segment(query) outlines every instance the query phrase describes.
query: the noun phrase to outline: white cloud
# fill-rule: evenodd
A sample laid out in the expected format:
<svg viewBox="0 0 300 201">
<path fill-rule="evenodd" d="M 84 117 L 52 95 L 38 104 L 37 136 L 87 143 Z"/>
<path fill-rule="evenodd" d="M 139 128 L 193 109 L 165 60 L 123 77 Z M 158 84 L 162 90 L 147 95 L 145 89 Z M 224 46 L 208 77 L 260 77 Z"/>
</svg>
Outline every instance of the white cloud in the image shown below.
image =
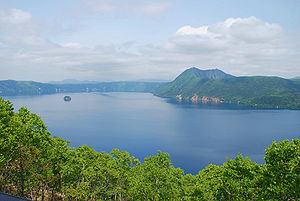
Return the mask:
<svg viewBox="0 0 300 201">
<path fill-rule="evenodd" d="M 278 38 L 282 32 L 282 27 L 278 24 L 271 24 L 260 20 L 255 17 L 250 17 L 248 18 L 235 18 L 237 19 L 231 18 L 227 19 L 224 23 L 218 23 L 216 26 L 211 28 L 216 30 L 220 27 L 224 26 L 227 28 L 223 29 L 228 32 L 231 36 L 244 41 L 249 42 L 264 42 L 267 40 L 273 40 Z"/>
<path fill-rule="evenodd" d="M 208 26 L 202 26 L 198 28 L 194 28 L 188 25 L 186 26 L 184 26 L 178 29 L 176 33 L 178 35 L 209 35 L 210 33 L 208 31 Z"/>
<path fill-rule="evenodd" d="M 202 68 L 213 68 L 217 66 L 226 71 L 238 75 L 273 75 L 291 77 L 296 74 L 300 74 L 299 64 L 300 60 L 299 44 L 295 44 L 297 38 L 287 35 L 279 24 L 265 22 L 255 17 L 247 18 L 229 18 L 225 21 L 214 24 L 197 27 L 193 27 L 188 25 L 179 28 L 176 32 L 169 40 L 160 51 L 160 57 L 164 55 L 168 58 L 176 58 L 178 65 L 183 65 L 182 70 L 190 65 Z"/>
<path fill-rule="evenodd" d="M 9 9 L 0 6 L 0 29 L 1 33 L 19 34 L 28 33 L 32 33 L 36 28 L 36 24 L 33 22 L 32 15 L 28 12 L 18 9 L 15 8 Z"/>
<path fill-rule="evenodd" d="M 251 42 L 263 42 L 276 39 L 279 37 L 282 32 L 282 27 L 278 24 L 271 24 L 262 21 L 255 17 L 251 17 L 247 18 L 229 18 L 223 22 L 221 22 L 208 26 L 203 26 L 196 28 L 189 26 L 189 25 L 179 28 L 175 35 L 180 36 L 196 36 L 204 38 L 208 38 L 212 40 L 217 40 L 228 41 L 232 39 L 236 41 Z"/>
<path fill-rule="evenodd" d="M 84 44 L 73 41 L 62 42 L 58 44 L 48 40 L 39 34 L 39 30 L 30 13 L 21 10 L 5 9 L 0 9 L 0 27 L 6 27 L 5 32 L 1 28 L 0 33 L 0 79 L 12 79 L 46 81 L 68 79 L 96 80 L 109 81 L 115 80 L 156 79 L 171 79 L 187 68 L 193 66 L 206 69 L 217 67 L 229 73 L 237 75 L 274 75 L 292 77 L 300 74 L 299 64 L 300 60 L 299 43 L 295 43 L 293 38 L 287 36 L 280 25 L 265 22 L 255 17 L 243 18 L 230 18 L 222 22 L 198 27 L 184 26 L 180 28 L 162 45 L 142 45 L 134 41 L 117 45 L 88 47 Z M 149 14 L 158 13 L 164 9 L 148 9 L 152 12 L 144 11 Z M 31 31 L 21 31 L 29 27 L 33 27 Z"/>
<path fill-rule="evenodd" d="M 2 26 L 9 25 L 15 25 L 22 24 L 26 23 L 30 21 L 32 17 L 30 13 L 20 10 L 21 9 L 11 8 L 13 9 L 3 10 L 5 9 L 0 9 L 0 23 Z"/>
<path fill-rule="evenodd" d="M 151 16 L 160 14 L 164 12 L 165 10 L 171 6 L 171 3 L 167 1 L 161 1 L 157 2 L 151 1 L 136 1 L 136 2 L 129 4 L 134 11 L 138 13 L 141 13 L 145 15 Z"/>
</svg>

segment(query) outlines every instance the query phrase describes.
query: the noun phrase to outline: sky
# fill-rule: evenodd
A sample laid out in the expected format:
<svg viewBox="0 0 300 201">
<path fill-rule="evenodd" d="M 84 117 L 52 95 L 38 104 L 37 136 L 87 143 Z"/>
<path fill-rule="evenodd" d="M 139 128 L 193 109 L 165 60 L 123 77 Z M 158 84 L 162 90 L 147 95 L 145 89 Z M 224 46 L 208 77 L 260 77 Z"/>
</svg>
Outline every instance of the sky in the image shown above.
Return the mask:
<svg viewBox="0 0 300 201">
<path fill-rule="evenodd" d="M 30 80 L 42 82 L 57 81 L 68 79 L 101 81 L 166 80 L 171 80 L 187 68 L 196 67 L 203 69 L 218 69 L 237 76 L 251 76 L 256 75 L 277 76 L 288 78 L 300 76 L 300 0 L 294 0 L 191 0 L 185 1 L 179 0 L 60 0 L 0 0 L 0 80 L 12 79 L 17 80 Z"/>
</svg>

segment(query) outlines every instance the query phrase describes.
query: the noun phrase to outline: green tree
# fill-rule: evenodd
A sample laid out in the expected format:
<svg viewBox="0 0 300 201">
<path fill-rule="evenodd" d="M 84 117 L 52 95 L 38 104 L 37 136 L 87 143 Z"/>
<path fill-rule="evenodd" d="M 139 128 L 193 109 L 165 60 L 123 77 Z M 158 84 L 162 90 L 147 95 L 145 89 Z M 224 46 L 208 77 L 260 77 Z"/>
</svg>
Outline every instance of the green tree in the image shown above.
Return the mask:
<svg viewBox="0 0 300 201">
<path fill-rule="evenodd" d="M 195 185 L 197 194 L 195 195 L 199 195 L 202 197 L 201 200 L 220 200 L 222 197 L 222 192 L 223 182 L 222 178 L 224 173 L 224 169 L 222 166 L 218 166 L 210 164 L 202 170 L 201 170 L 197 176 L 197 181 Z"/>
<path fill-rule="evenodd" d="M 1 137 L 1 150 L 0 154 L 1 166 L 1 187 L 4 192 L 8 190 L 13 194 L 24 197 L 32 193 L 33 188 L 36 193 L 42 191 L 43 193 L 47 185 L 45 181 L 52 176 L 51 171 L 48 167 L 49 163 L 47 159 L 48 155 L 48 151 L 51 144 L 52 139 L 43 121 L 35 114 L 30 113 L 30 111 L 25 108 L 21 108 L 18 113 L 14 113 L 12 106 L 9 101 L 5 101 L 1 98 L 0 111 L 1 121 L 0 125 L 1 129 L 0 133 Z"/>
<path fill-rule="evenodd" d="M 221 190 L 222 196 L 225 200 L 256 200 L 259 196 L 260 190 L 261 192 L 260 186 L 261 178 L 263 170 L 263 166 L 251 161 L 248 157 L 243 158 L 240 154 L 234 159 L 227 159 L 223 166 L 222 186 Z"/>
<path fill-rule="evenodd" d="M 61 138 L 54 136 L 52 139 L 52 144 L 51 148 L 48 153 L 48 157 L 50 162 L 50 166 L 53 175 L 49 182 L 49 190 L 51 193 L 51 200 L 57 200 L 62 199 L 62 198 L 61 192 L 65 191 L 64 190 L 63 181 L 63 170 L 67 161 L 69 158 L 70 152 L 73 150 L 67 146 L 71 143 Z"/>
<path fill-rule="evenodd" d="M 273 141 L 273 143 L 265 150 L 266 154 L 264 158 L 266 162 L 266 170 L 264 174 L 264 198 L 272 200 L 296 200 L 300 198 L 300 179 L 299 175 L 300 171 L 300 143 L 299 139 L 292 139 L 291 141 L 287 140 L 284 140 L 280 142 Z"/>
<path fill-rule="evenodd" d="M 185 174 L 187 175 L 182 176 L 181 181 L 181 188 L 182 190 L 181 195 L 181 199 L 184 200 L 203 200 L 204 198 L 203 192 L 200 190 L 199 186 L 196 185 L 198 181 L 198 177 L 190 174 Z"/>
<path fill-rule="evenodd" d="M 114 149 L 110 152 L 113 157 L 110 164 L 110 168 L 113 172 L 114 178 L 114 186 L 112 190 L 112 193 L 114 200 L 118 200 L 116 199 L 122 200 L 123 197 L 128 196 L 128 189 L 130 177 L 132 173 L 131 168 L 137 165 L 140 165 L 140 161 L 134 157 L 129 154 L 128 152 L 124 151 L 119 151 L 118 149 Z"/>
<path fill-rule="evenodd" d="M 180 199 L 181 189 L 181 178 L 183 175 L 183 171 L 178 168 L 174 168 L 171 164 L 169 154 L 163 153 L 159 151 L 157 155 L 146 158 L 143 164 L 139 166 L 134 167 L 134 173 L 130 185 L 130 193 L 132 196 L 133 200 L 176 200 Z"/>
<path fill-rule="evenodd" d="M 42 200 L 44 197 L 44 191 L 48 184 L 47 182 L 50 176 L 52 178 L 52 173 L 49 166 L 48 153 L 51 148 L 52 139 L 50 134 L 47 130 L 47 127 L 38 115 L 30 113 L 29 109 L 22 107 L 16 115 L 16 120 L 17 131 L 14 136 L 16 141 L 20 147 L 19 149 L 17 161 L 18 161 L 19 176 L 21 187 L 21 196 L 24 196 L 24 189 L 28 192 L 33 189 L 27 186 L 36 186 L 35 192 L 42 192 Z"/>
<path fill-rule="evenodd" d="M 93 176 L 93 168 L 97 160 L 99 154 L 95 150 L 88 146 L 84 145 L 72 150 L 68 155 L 68 159 L 65 164 L 62 171 L 63 177 L 63 181 L 64 191 L 67 197 L 82 200 L 87 200 L 91 199 L 92 194 L 90 190 L 89 186 L 91 179 L 92 174 Z"/>
<path fill-rule="evenodd" d="M 16 154 L 16 148 L 11 144 L 14 144 L 14 140 L 12 136 L 11 135 L 12 128 L 11 124 L 14 114 L 13 110 L 13 106 L 9 101 L 5 101 L 4 99 L 0 97 L 0 150 L 0 168 L 1 172 L 0 179 L 0 189 L 2 192 L 6 192 L 7 185 L 10 174 L 9 175 L 10 164 L 13 160 Z"/>
</svg>

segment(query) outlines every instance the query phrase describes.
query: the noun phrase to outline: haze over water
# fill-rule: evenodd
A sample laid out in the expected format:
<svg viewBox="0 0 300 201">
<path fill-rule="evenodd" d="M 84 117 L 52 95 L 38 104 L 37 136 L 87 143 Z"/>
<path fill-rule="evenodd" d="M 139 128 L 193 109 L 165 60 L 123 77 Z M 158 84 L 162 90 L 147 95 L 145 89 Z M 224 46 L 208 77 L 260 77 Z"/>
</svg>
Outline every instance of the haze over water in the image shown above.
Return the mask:
<svg viewBox="0 0 300 201">
<path fill-rule="evenodd" d="M 237 110 L 213 107 L 202 108 L 191 105 L 174 104 L 148 93 L 78 93 L 76 94 L 60 94 L 38 96 L 16 97 L 8 97 L 14 105 L 15 110 L 25 105 L 32 112 L 38 114 L 46 124 L 51 134 L 69 140 L 72 146 L 77 146 L 85 144 L 92 146 L 97 152 L 104 151 L 109 152 L 114 148 L 127 151 L 132 155 L 140 159 L 156 154 L 158 150 L 169 153 L 174 166 L 179 167 L 187 173 L 197 174 L 202 169 L 210 163 L 220 165 L 226 161 L 225 157 L 234 158 L 239 152 L 257 162 L 263 163 L 264 149 L 275 140 L 299 138 L 300 134 L 300 111 L 286 110 Z M 71 102 L 64 102 L 63 97 L 67 95 L 71 95 Z"/>
</svg>

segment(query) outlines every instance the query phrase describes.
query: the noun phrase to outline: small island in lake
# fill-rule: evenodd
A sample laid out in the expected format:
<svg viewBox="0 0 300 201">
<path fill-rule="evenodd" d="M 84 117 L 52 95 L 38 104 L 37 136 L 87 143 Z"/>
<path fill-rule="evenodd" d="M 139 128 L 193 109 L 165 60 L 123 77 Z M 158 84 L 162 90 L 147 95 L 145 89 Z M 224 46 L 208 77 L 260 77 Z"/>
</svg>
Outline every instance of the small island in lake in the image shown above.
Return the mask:
<svg viewBox="0 0 300 201">
<path fill-rule="evenodd" d="M 71 97 L 69 96 L 64 96 L 64 101 L 71 101 Z"/>
</svg>

